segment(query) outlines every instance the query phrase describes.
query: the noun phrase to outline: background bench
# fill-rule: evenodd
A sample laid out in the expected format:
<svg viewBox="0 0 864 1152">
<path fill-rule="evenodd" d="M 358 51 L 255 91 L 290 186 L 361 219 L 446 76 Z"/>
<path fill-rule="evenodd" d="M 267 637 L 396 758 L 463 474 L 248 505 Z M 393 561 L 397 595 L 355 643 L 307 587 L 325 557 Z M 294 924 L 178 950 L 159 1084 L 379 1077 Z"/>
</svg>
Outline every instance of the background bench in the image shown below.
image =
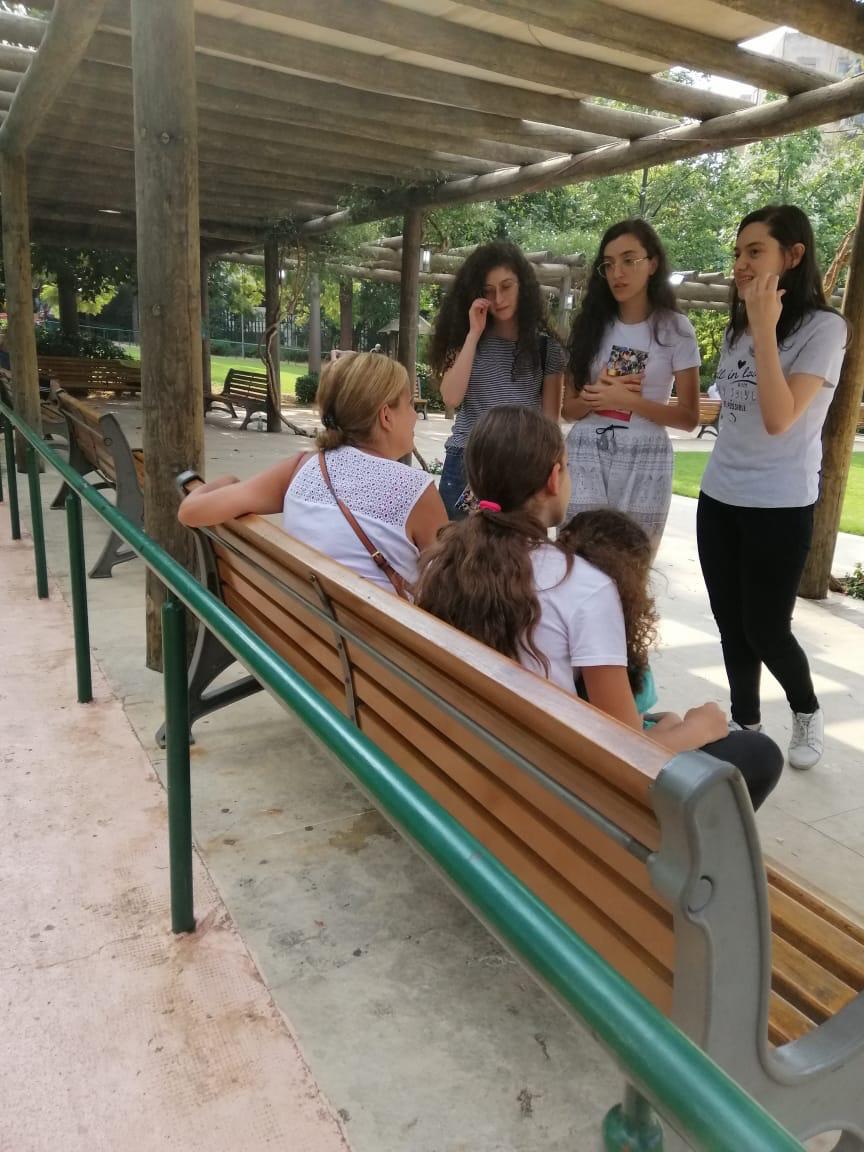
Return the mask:
<svg viewBox="0 0 864 1152">
<path fill-rule="evenodd" d="M 413 405 L 416 411 L 421 415 L 424 420 L 428 420 L 428 400 L 423 398 L 420 391 L 419 383 L 415 378 L 413 392 Z"/>
<path fill-rule="evenodd" d="M 765 869 L 749 797 L 737 771 L 699 752 L 669 758 L 651 741 L 294 540 L 263 518 L 249 517 L 196 533 L 204 580 L 214 593 L 504 863 L 510 870 L 782 1122 L 801 1138 L 834 1128 L 864 1134 L 864 927 L 837 905 L 775 867 Z M 203 628 L 199 631 L 190 674 L 190 721 L 259 690 L 252 676 L 214 689 L 212 684 L 234 660 Z M 672 1135 L 666 1152 L 683 1147 Z"/>
<path fill-rule="evenodd" d="M 71 396 L 62 389 L 55 392 L 56 403 L 65 420 L 68 435 L 69 462 L 83 477 L 95 472 L 101 478 L 94 487 L 114 489 L 116 496 L 116 507 L 138 526 L 143 528 L 144 516 L 143 492 L 144 478 L 143 452 L 132 450 L 115 416 L 109 413 L 101 414 L 89 405 Z M 110 578 L 114 566 L 135 558 L 135 553 L 112 530 L 98 560 L 89 573 L 92 578 Z M 51 508 L 62 508 L 69 488 L 64 482 L 51 504 Z"/>
<path fill-rule="evenodd" d="M 260 372 L 231 368 L 226 375 L 222 390 L 218 393 L 204 393 L 204 408 L 205 414 L 218 404 L 229 411 L 232 417 L 237 418 L 237 407 L 244 409 L 246 414 L 239 430 L 245 430 L 256 413 L 266 414 L 268 398 L 268 381 L 266 372 Z"/>
<path fill-rule="evenodd" d="M 140 393 L 141 385 L 140 365 L 131 361 L 91 359 L 68 357 L 38 356 L 38 372 L 57 382 L 65 392 L 86 395 L 91 392 L 106 391 L 117 393 Z"/>
<path fill-rule="evenodd" d="M 67 432 L 66 421 L 53 400 L 40 400 L 40 409 L 42 432 L 45 439 L 50 439 L 59 436 L 65 439 Z M 11 387 L 8 380 L 0 376 L 0 398 L 9 408 L 15 409 Z"/>
<path fill-rule="evenodd" d="M 712 399 L 700 394 L 699 405 L 698 422 L 701 427 L 696 438 L 701 438 L 706 432 L 710 432 L 714 435 L 718 435 L 719 420 L 722 404 L 720 400 Z M 670 405 L 677 406 L 677 397 L 672 396 L 669 401 Z"/>
</svg>

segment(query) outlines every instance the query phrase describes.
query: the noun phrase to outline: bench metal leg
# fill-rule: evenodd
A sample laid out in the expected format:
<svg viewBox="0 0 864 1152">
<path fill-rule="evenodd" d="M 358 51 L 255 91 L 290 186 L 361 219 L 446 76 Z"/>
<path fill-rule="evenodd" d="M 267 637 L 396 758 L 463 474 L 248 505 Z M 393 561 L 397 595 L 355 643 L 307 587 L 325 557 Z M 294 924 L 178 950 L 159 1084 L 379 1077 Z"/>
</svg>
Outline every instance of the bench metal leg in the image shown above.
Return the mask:
<svg viewBox="0 0 864 1152">
<path fill-rule="evenodd" d="M 663 1131 L 660 1123 L 649 1103 L 631 1085 L 626 1084 L 622 1103 L 611 1110 L 605 1117 L 603 1127 L 603 1152 L 663 1152 Z"/>
<path fill-rule="evenodd" d="M 111 578 L 113 567 L 136 558 L 136 553 L 112 530 L 104 546 L 99 558 L 90 571 L 89 576 L 93 579 Z"/>
<path fill-rule="evenodd" d="M 84 478 L 95 470 L 81 451 L 71 430 L 68 437 L 69 449 L 68 464 L 73 468 Z M 50 509 L 65 509 L 66 496 L 72 491 L 64 480 L 50 504 Z M 95 487 L 106 487 L 102 484 Z"/>
<path fill-rule="evenodd" d="M 261 685 L 253 676 L 247 675 L 231 683 L 208 691 L 214 681 L 235 662 L 234 656 L 200 623 L 189 671 L 189 702 L 188 713 L 190 742 L 194 742 L 191 735 L 193 724 L 201 717 L 261 691 Z M 159 747 L 165 747 L 165 724 L 157 731 L 155 739 Z"/>
</svg>

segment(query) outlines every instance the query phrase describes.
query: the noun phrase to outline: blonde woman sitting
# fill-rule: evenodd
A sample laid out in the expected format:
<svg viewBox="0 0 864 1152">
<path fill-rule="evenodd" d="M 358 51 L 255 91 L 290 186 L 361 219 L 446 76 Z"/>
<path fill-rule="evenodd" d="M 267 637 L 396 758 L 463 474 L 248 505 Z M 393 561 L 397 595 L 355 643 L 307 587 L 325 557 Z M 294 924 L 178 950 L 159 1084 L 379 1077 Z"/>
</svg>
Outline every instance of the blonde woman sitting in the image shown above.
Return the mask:
<svg viewBox="0 0 864 1152">
<path fill-rule="evenodd" d="M 227 475 L 197 488 L 182 501 L 178 514 L 181 523 L 194 528 L 212 525 L 249 513 L 266 514 L 281 512 L 284 531 L 393 593 L 407 595 L 416 578 L 419 554 L 434 541 L 439 529 L 447 523 L 446 512 L 431 476 L 400 463 L 399 458 L 412 453 L 416 417 L 408 375 L 401 364 L 373 353 L 345 354 L 325 366 L 316 396 L 324 428 L 317 438 L 318 451 L 297 454 L 245 482 Z"/>
</svg>

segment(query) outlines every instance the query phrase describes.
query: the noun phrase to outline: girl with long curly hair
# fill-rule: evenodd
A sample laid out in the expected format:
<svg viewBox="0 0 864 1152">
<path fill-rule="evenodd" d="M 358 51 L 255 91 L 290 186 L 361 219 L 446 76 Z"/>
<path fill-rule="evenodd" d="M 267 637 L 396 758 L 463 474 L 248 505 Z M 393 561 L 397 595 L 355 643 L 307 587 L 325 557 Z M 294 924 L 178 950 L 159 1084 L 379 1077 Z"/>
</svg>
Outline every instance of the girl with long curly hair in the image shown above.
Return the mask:
<svg viewBox="0 0 864 1152">
<path fill-rule="evenodd" d="M 573 694 L 577 677 L 583 682 L 588 702 L 631 728 L 643 727 L 630 682 L 627 625 L 616 581 L 571 548 L 549 540 L 548 529 L 562 522 L 571 493 L 563 438 L 558 423 L 526 407 L 501 406 L 483 415 L 472 432 L 464 452 L 468 481 L 477 500 L 476 511 L 444 528 L 421 558 L 415 603 Z M 769 794 L 781 772 L 783 758 L 778 748 L 763 733 L 728 732 L 726 717 L 715 703 L 706 703 L 652 729 L 648 735 L 672 752 L 701 748 L 740 767 L 755 807 Z M 635 655 L 647 647 L 647 634 L 633 634 L 631 648 Z"/>
<path fill-rule="evenodd" d="M 557 419 L 560 413 L 565 354 L 549 328 L 536 272 L 517 245 L 498 240 L 476 248 L 461 266 L 438 314 L 430 347 L 430 365 L 441 378 L 441 396 L 447 406 L 458 409 L 452 433 L 445 446 L 445 459 L 439 490 L 451 520 L 466 514 L 459 501 L 465 489 L 464 448 L 472 428 L 485 412 L 498 405 L 522 404 Z"/>
<path fill-rule="evenodd" d="M 667 257 L 655 231 L 641 218 L 619 221 L 605 232 L 588 277 L 584 297 L 571 329 L 569 367 L 563 406 L 564 419 L 575 421 L 566 443 L 573 490 L 569 514 L 590 508 L 611 507 L 628 513 L 641 524 L 651 539 L 654 552 L 659 546 L 671 503 L 673 456 L 667 428 L 694 429 L 698 420 L 700 357 L 693 327 L 679 311 L 670 282 Z M 677 404 L 668 404 L 674 384 Z"/>
</svg>

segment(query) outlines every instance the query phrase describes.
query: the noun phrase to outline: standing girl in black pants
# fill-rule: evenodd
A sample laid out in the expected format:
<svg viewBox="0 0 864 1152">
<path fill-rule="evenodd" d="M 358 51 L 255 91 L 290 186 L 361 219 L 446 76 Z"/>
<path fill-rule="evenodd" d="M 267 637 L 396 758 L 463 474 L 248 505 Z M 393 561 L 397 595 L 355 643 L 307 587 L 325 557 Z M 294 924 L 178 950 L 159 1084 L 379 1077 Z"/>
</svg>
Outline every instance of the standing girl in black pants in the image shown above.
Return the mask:
<svg viewBox="0 0 864 1152">
<path fill-rule="evenodd" d="M 735 727 L 760 728 L 760 670 L 763 663 L 780 682 L 794 715 L 788 757 L 791 766 L 805 771 L 817 763 L 823 751 L 824 718 L 813 685 L 806 655 L 792 633 L 791 622 L 798 585 L 811 542 L 814 506 L 819 490 L 822 427 L 841 371 L 846 341 L 846 322 L 826 302 L 815 258 L 813 232 L 808 218 L 798 207 L 784 205 L 761 208 L 744 218 L 737 233 L 731 313 L 716 377 L 722 403 L 719 435 L 704 475 L 697 513 L 698 554 L 720 636 L 731 696 L 731 717 Z"/>
</svg>

